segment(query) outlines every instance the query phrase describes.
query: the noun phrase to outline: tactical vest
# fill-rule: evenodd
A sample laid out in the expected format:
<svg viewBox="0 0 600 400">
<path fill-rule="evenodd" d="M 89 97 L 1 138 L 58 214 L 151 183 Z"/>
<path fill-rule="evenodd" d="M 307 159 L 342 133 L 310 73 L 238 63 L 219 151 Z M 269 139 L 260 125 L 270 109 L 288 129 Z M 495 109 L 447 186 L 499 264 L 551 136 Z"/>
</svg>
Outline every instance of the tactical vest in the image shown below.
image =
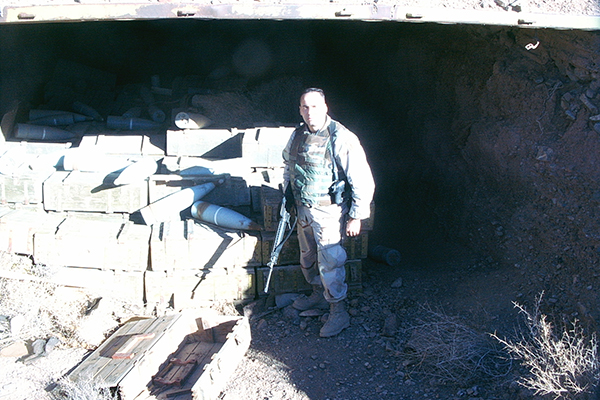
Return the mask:
<svg viewBox="0 0 600 400">
<path fill-rule="evenodd" d="M 316 133 L 309 132 L 302 126 L 295 131 L 295 135 L 290 147 L 289 166 L 290 181 L 295 199 L 302 204 L 310 206 L 331 204 L 331 198 L 329 194 L 329 188 L 333 181 L 333 172 L 331 158 L 331 148 L 330 131 L 336 131 L 333 120 L 328 128 Z"/>
</svg>

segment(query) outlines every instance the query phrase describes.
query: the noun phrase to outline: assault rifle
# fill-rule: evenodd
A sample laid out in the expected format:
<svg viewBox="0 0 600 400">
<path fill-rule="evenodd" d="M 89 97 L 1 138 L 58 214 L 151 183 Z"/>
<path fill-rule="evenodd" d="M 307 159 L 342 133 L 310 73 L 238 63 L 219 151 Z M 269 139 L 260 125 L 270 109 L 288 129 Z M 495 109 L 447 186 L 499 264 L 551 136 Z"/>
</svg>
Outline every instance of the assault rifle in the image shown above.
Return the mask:
<svg viewBox="0 0 600 400">
<path fill-rule="evenodd" d="M 297 218 L 295 217 L 292 225 L 290 227 L 290 219 L 291 217 L 286 206 L 286 196 L 284 195 L 282 199 L 282 203 L 280 209 L 280 218 L 273 244 L 273 246 L 269 261 L 267 265 L 270 268 L 265 286 L 264 293 L 268 293 L 271 278 L 274 266 L 277 262 L 281 251 L 284 244 L 290 236 L 293 231 L 296 224 Z M 288 226 L 290 229 L 288 235 L 285 237 L 285 232 Z"/>
</svg>

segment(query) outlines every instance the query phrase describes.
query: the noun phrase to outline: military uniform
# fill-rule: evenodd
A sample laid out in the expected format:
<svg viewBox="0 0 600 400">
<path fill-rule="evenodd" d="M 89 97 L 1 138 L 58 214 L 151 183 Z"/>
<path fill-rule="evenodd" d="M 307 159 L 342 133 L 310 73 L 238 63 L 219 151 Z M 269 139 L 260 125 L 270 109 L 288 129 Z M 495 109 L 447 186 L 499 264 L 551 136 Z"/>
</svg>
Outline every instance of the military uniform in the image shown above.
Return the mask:
<svg viewBox="0 0 600 400">
<path fill-rule="evenodd" d="M 293 133 L 283 152 L 285 166 L 284 177 L 285 186 L 289 184 L 296 204 L 298 221 L 297 229 L 301 253 L 300 261 L 304 275 L 308 283 L 324 288 L 324 296 L 328 303 L 336 303 L 345 299 L 347 295 L 344 266 L 347 256 L 342 244 L 347 216 L 356 219 L 368 218 L 370 214 L 370 207 L 375 187 L 371 171 L 364 151 L 357 136 L 338 122 L 328 116 L 323 129 L 312 133 L 303 122 Z M 346 179 L 348 192 L 347 202 L 341 205 L 333 203 L 328 191 L 334 180 L 332 157 L 335 153 L 335 163 L 341 177 Z"/>
</svg>

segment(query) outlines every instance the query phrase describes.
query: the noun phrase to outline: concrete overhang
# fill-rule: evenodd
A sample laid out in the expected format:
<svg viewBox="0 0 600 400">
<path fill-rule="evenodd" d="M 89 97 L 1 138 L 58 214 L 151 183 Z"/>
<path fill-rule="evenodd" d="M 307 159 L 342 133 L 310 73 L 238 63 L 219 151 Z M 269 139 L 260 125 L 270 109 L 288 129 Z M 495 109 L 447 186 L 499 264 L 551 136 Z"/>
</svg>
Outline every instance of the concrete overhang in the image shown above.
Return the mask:
<svg viewBox="0 0 600 400">
<path fill-rule="evenodd" d="M 590 15 L 577 15 L 547 14 L 504 11 L 434 8 L 421 8 L 375 2 L 362 4 L 324 1 L 320 2 L 288 4 L 260 2 L 235 2 L 214 4 L 210 2 L 138 2 L 111 2 L 81 3 L 75 2 L 67 4 L 52 2 L 45 4 L 28 4 L 24 3 L 3 5 L 1 9 L 0 24 L 47 22 L 66 22 L 116 20 L 196 19 L 249 20 L 340 20 L 363 21 L 386 21 L 424 23 L 493 25 L 538 28 L 593 30 L 600 30 L 600 16 Z"/>
</svg>

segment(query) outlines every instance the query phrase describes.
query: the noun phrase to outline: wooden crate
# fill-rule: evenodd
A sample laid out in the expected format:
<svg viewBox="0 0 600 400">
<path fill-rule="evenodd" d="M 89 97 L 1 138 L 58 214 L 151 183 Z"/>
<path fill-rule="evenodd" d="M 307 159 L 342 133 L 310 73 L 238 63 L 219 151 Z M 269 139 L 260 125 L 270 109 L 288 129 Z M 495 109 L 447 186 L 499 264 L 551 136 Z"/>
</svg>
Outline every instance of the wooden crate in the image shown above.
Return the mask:
<svg viewBox="0 0 600 400">
<path fill-rule="evenodd" d="M 271 279 L 269 291 L 276 294 L 302 292 L 311 290 L 311 285 L 307 283 L 301 269 L 301 265 L 289 265 L 285 266 L 278 266 L 274 267 Z M 362 260 L 351 260 L 346 262 L 345 266 L 346 270 L 346 282 L 348 285 L 348 290 L 354 292 L 358 292 L 362 290 Z M 257 290 L 259 295 L 264 295 L 264 291 L 269 271 L 269 267 L 259 267 L 256 271 Z"/>
<path fill-rule="evenodd" d="M 242 145 L 242 155 L 248 162 L 251 167 L 283 167 L 283 161 L 282 153 L 290 138 L 295 128 L 293 127 L 261 127 L 257 128 L 245 130 Z"/>
<path fill-rule="evenodd" d="M 263 227 L 265 231 L 276 231 L 278 226 L 281 203 L 283 196 L 281 190 L 263 184 L 260 189 L 260 196 L 262 215 Z"/>
<path fill-rule="evenodd" d="M 68 375 L 68 378 L 75 382 L 86 379 L 91 375 L 104 382 L 104 387 L 117 388 L 120 398 L 124 400 L 166 399 L 173 398 L 181 399 L 212 400 L 216 399 L 248 350 L 251 340 L 251 332 L 247 318 L 238 316 L 219 316 L 207 311 L 195 314 L 190 312 L 157 318 L 132 321 L 125 324 Z"/>
<path fill-rule="evenodd" d="M 224 159 L 242 157 L 242 140 L 243 134 L 234 128 L 230 130 L 224 129 L 207 129 L 185 130 L 168 130 L 166 134 L 166 155 L 171 156 L 192 156 L 213 159 Z"/>
<path fill-rule="evenodd" d="M 11 175 L 0 175 L 0 200 L 2 204 L 12 203 L 13 204 L 41 204 L 43 200 L 43 183 L 54 171 L 54 169 L 50 170 L 46 169 L 44 170 L 32 171 L 28 166 L 24 165 Z"/>
<path fill-rule="evenodd" d="M 144 135 L 140 134 L 131 134 L 125 135 L 121 134 L 117 135 L 95 134 L 83 136 L 79 145 L 80 148 L 88 149 L 92 148 L 100 154 L 129 154 L 141 155 L 144 141 Z"/>
<path fill-rule="evenodd" d="M 294 231 L 283 245 L 276 265 L 281 265 L 298 264 L 300 261 L 300 251 L 297 233 Z M 261 232 L 262 240 L 262 255 L 263 265 L 267 265 L 270 260 L 275 236 L 275 232 Z M 286 236 L 290 232 L 286 231 Z"/>
<path fill-rule="evenodd" d="M 149 244 L 151 228 L 144 225 L 135 225 L 119 215 L 85 214 L 71 214 L 53 231 L 38 232 L 35 237 L 34 258 L 39 262 L 50 265 L 117 270 L 122 271 L 144 271 L 148 268 Z"/>
<path fill-rule="evenodd" d="M 235 301 L 253 299 L 256 295 L 256 283 L 254 266 L 245 268 L 234 268 L 229 270 L 219 269 L 213 269 L 178 271 L 173 271 L 169 273 L 165 271 L 146 271 L 145 278 L 146 298 L 149 305 L 161 305 L 170 304 L 177 309 L 200 306 L 209 301 Z"/>
<path fill-rule="evenodd" d="M 30 255 L 34 255 L 34 236 L 39 232 L 50 230 L 55 230 L 58 225 L 62 222 L 64 216 L 52 213 L 46 213 L 38 207 L 25 207 L 12 210 L 2 209 L 2 212 L 8 211 L 0 219 L 0 250 L 13 253 Z"/>
<path fill-rule="evenodd" d="M 42 277 L 27 273 L 2 269 L 0 269 L 0 277 L 10 279 L 15 279 L 27 282 L 29 281 L 36 282 L 52 283 L 64 288 L 70 288 L 85 289 L 87 293 L 93 293 L 100 294 L 104 297 L 118 299 L 139 307 L 144 307 L 144 284 L 143 272 L 131 272 L 104 270 L 86 268 L 68 267 L 54 267 L 47 271 L 50 272 Z"/>
<path fill-rule="evenodd" d="M 348 259 L 362 259 L 367 258 L 368 254 L 368 232 L 361 231 L 359 235 L 355 237 L 349 237 L 345 238 L 343 242 L 343 246 L 346 251 Z"/>
<path fill-rule="evenodd" d="M 117 213 L 117 212 L 132 213 L 148 204 L 148 184 L 146 180 L 127 185 L 115 187 L 105 185 L 106 174 L 102 173 L 71 171 L 56 171 L 43 183 L 44 209 L 48 211 L 71 211 Z"/>
<path fill-rule="evenodd" d="M 223 183 L 204 196 L 201 200 L 214 204 L 222 206 L 247 206 L 251 204 L 250 190 L 245 180 L 241 177 L 233 177 L 220 175 L 210 176 L 183 176 L 174 175 L 153 175 L 149 181 L 149 196 L 150 202 L 154 202 L 168 195 L 189 187 L 209 182 L 214 182 L 223 179 Z"/>
<path fill-rule="evenodd" d="M 257 233 L 230 230 L 197 222 L 192 219 L 181 221 L 169 221 L 156 224 L 152 227 L 152 234 L 150 242 L 151 267 L 153 271 L 194 270 L 253 266 L 262 265 L 262 253 L 260 237 Z"/>
</svg>

